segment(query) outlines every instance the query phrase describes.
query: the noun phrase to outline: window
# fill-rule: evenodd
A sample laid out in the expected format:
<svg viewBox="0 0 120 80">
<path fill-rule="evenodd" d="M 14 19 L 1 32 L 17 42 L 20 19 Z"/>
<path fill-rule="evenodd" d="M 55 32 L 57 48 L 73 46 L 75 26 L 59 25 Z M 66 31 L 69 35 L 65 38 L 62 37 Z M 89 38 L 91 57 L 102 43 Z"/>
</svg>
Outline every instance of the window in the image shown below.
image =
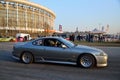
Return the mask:
<svg viewBox="0 0 120 80">
<path fill-rule="evenodd" d="M 41 39 L 39 40 L 37 40 L 32 43 L 33 45 L 42 46 L 43 43 Z"/>
<path fill-rule="evenodd" d="M 44 42 L 44 46 L 57 47 L 63 48 L 62 47 L 62 45 L 64 45 L 62 42 L 56 39 L 45 39 Z"/>
</svg>

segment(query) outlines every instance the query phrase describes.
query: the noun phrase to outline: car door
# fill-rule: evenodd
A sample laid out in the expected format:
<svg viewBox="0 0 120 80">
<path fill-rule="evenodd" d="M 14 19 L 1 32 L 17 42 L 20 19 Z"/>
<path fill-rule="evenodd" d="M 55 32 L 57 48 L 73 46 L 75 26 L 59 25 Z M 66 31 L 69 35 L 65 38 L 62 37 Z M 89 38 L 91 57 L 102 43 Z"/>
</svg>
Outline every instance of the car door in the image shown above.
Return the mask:
<svg viewBox="0 0 120 80">
<path fill-rule="evenodd" d="M 43 46 L 45 46 L 44 59 L 46 60 L 59 61 L 70 61 L 72 59 L 72 55 L 73 55 L 71 51 L 71 48 L 68 48 L 65 44 L 60 41 L 56 39 L 48 39 L 44 40 L 45 45 Z M 49 43 L 49 41 L 56 41 L 57 43 L 57 45 L 52 45 L 54 44 Z M 46 44 L 47 42 L 47 46 Z"/>
<path fill-rule="evenodd" d="M 43 45 L 43 41 L 44 40 L 40 39 L 35 41 L 32 43 L 33 46 L 31 50 L 34 54 L 34 56 L 37 60 L 42 58 L 42 56 L 44 56 L 45 49 Z"/>
</svg>

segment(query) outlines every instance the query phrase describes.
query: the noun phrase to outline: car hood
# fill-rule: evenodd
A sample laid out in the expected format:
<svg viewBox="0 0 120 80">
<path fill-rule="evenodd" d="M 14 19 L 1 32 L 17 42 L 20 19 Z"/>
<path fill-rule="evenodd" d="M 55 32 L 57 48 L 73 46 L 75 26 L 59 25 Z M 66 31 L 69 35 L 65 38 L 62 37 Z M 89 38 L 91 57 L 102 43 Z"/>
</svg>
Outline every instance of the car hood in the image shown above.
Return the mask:
<svg viewBox="0 0 120 80">
<path fill-rule="evenodd" d="M 83 45 L 78 45 L 73 48 L 77 49 L 89 52 L 90 51 L 103 52 L 102 50 L 94 47 L 91 47 Z"/>
</svg>

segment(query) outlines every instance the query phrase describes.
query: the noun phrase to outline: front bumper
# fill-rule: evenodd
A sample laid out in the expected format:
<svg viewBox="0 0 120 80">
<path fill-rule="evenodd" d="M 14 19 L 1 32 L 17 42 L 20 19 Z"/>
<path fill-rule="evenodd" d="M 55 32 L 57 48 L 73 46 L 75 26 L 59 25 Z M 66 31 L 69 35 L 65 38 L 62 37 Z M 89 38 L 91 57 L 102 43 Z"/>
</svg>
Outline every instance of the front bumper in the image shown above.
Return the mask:
<svg viewBox="0 0 120 80">
<path fill-rule="evenodd" d="M 104 67 L 108 65 L 108 56 L 106 55 L 102 56 L 96 56 L 97 66 L 98 67 Z"/>
</svg>

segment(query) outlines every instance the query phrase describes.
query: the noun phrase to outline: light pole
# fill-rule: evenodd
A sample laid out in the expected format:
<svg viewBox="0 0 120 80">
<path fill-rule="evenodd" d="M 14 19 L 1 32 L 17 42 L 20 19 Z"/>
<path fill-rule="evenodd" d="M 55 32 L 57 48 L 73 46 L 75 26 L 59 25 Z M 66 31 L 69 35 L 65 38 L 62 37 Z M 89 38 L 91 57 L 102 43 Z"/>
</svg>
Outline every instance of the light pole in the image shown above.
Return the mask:
<svg viewBox="0 0 120 80">
<path fill-rule="evenodd" d="M 7 21 L 6 30 L 6 36 L 8 33 L 8 15 L 9 17 L 8 12 L 8 2 L 6 2 L 6 6 L 7 4 L 6 9 L 7 19 L 6 23 Z"/>
</svg>

